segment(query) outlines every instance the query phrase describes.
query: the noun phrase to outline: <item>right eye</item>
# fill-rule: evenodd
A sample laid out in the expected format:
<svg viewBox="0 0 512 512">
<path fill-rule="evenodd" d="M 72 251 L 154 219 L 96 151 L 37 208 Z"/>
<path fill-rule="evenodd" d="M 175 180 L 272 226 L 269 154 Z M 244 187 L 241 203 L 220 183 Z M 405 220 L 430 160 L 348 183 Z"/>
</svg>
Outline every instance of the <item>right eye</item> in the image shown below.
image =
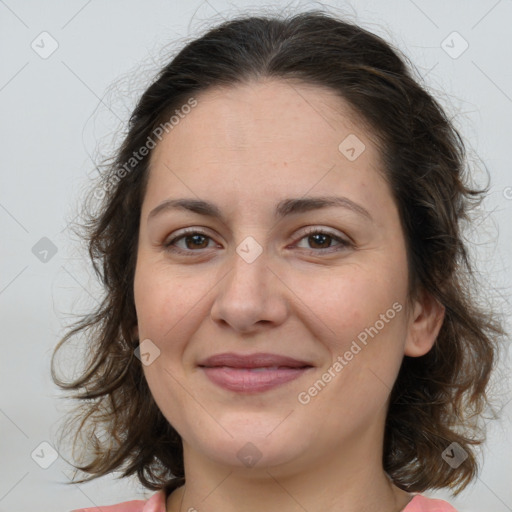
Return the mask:
<svg viewBox="0 0 512 512">
<path fill-rule="evenodd" d="M 169 240 L 164 242 L 163 246 L 167 251 L 189 255 L 194 252 L 200 252 L 195 249 L 204 249 L 208 248 L 209 241 L 213 241 L 213 239 L 204 232 L 194 228 L 183 231 Z M 177 246 L 178 242 L 183 242 L 185 246 Z"/>
</svg>

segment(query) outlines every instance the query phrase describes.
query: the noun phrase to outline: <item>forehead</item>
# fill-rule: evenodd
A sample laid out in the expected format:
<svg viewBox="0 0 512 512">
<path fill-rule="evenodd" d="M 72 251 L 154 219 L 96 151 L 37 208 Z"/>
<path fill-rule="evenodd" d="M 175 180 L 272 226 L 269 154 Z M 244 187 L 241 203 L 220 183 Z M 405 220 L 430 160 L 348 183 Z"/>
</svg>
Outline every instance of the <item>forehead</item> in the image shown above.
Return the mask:
<svg viewBox="0 0 512 512">
<path fill-rule="evenodd" d="M 257 197 L 278 200 L 282 195 L 300 197 L 311 191 L 326 194 L 336 189 L 356 195 L 361 201 L 376 201 L 372 183 L 382 192 L 383 180 L 380 175 L 382 168 L 375 134 L 362 123 L 346 101 L 333 91 L 324 87 L 288 81 L 268 80 L 206 90 L 195 97 L 197 103 L 163 138 L 151 155 L 147 195 L 153 203 L 175 193 L 205 197 L 215 194 L 221 199 L 231 203 L 253 201 Z"/>
<path fill-rule="evenodd" d="M 280 147 L 283 155 L 295 154 L 305 156 L 313 147 L 337 149 L 343 135 L 358 132 L 361 138 L 374 138 L 374 134 L 367 128 L 351 106 L 333 90 L 325 87 L 288 80 L 268 79 L 225 87 L 212 88 L 202 92 L 195 97 L 197 104 L 187 115 L 180 116 L 179 123 L 172 128 L 173 138 L 175 145 L 175 157 L 182 157 L 179 142 L 194 140 L 194 145 L 208 149 L 221 151 L 225 149 L 239 150 L 260 147 L 271 147 L 274 155 Z M 154 160 L 169 145 L 159 144 L 152 155 Z M 300 143 L 284 147 L 283 141 Z M 189 157 L 201 157 L 201 154 L 193 155 L 189 153 Z"/>
</svg>

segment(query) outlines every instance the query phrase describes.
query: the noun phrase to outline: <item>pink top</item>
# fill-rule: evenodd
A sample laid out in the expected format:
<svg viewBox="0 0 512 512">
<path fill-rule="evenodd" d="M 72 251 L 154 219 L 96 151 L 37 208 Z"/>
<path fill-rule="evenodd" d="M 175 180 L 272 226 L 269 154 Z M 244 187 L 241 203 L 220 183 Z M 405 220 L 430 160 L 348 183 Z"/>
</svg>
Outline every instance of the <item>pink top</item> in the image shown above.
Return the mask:
<svg viewBox="0 0 512 512">
<path fill-rule="evenodd" d="M 80 509 L 76 509 L 70 512 L 166 512 L 166 497 L 165 490 L 163 489 L 154 494 L 149 500 L 139 500 L 129 501 L 113 505 Z M 443 500 L 428 498 L 417 493 L 408 504 L 401 512 L 457 512 L 453 507 Z"/>
</svg>

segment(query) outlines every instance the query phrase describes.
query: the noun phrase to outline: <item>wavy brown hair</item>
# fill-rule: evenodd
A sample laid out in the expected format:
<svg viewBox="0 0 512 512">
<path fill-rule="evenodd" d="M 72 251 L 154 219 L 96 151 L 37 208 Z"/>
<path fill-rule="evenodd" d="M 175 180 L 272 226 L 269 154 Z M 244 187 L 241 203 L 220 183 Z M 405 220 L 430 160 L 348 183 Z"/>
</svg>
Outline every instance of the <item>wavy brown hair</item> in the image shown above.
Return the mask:
<svg viewBox="0 0 512 512">
<path fill-rule="evenodd" d="M 288 16 L 270 15 L 240 16 L 219 24 L 185 46 L 160 72 L 142 95 L 131 116 L 127 133 L 116 154 L 103 165 L 102 177 L 87 199 L 86 218 L 79 226 L 96 273 L 106 292 L 97 310 L 75 322 L 55 348 L 51 368 L 53 381 L 79 402 L 68 426 L 74 433 L 73 451 L 81 438 L 77 469 L 89 474 L 81 483 L 120 469 L 123 477 L 135 474 L 147 489 L 172 488 L 184 473 L 181 438 L 159 410 L 149 390 L 139 359 L 133 353 L 140 342 L 131 335 L 137 323 L 133 291 L 140 213 L 148 176 L 149 154 L 134 163 L 133 154 L 145 146 L 156 128 L 196 95 L 216 86 L 230 86 L 266 78 L 317 85 L 334 91 L 349 104 L 377 138 L 385 167 L 383 171 L 398 207 L 407 248 L 410 298 L 427 291 L 445 307 L 445 319 L 432 350 L 420 358 L 405 357 L 391 395 L 385 430 L 383 467 L 397 486 L 410 492 L 447 487 L 459 493 L 477 474 L 476 446 L 484 440 L 485 432 L 476 421 L 488 407 L 488 382 L 496 361 L 499 338 L 504 334 L 502 323 L 477 301 L 478 285 L 462 227 L 488 190 L 470 187 L 464 142 L 440 105 L 413 74 L 409 61 L 380 37 L 322 11 L 316 10 Z M 81 333 L 87 350 L 83 370 L 73 381 L 61 380 L 54 372 L 57 350 Z M 456 470 L 442 459 L 442 452 L 455 441 L 469 456 Z"/>
</svg>

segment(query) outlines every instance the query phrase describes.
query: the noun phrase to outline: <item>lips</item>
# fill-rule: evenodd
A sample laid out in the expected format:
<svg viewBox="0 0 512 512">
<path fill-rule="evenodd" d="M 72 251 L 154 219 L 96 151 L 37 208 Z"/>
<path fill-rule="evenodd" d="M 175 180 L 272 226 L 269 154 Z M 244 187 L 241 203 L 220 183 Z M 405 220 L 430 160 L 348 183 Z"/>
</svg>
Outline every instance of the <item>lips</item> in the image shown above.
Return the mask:
<svg viewBox="0 0 512 512">
<path fill-rule="evenodd" d="M 248 355 L 229 353 L 214 355 L 201 361 L 198 365 L 211 382 L 227 390 L 245 393 L 256 393 L 266 391 L 296 379 L 314 367 L 306 361 L 279 355 L 261 353 Z"/>
<path fill-rule="evenodd" d="M 312 366 L 309 362 L 292 358 L 291 357 L 267 353 L 246 354 L 225 353 L 212 356 L 200 362 L 197 366 L 204 367 L 219 367 L 244 368 L 248 369 L 257 368 L 278 368 L 282 367 L 287 368 L 303 368 Z"/>
</svg>

